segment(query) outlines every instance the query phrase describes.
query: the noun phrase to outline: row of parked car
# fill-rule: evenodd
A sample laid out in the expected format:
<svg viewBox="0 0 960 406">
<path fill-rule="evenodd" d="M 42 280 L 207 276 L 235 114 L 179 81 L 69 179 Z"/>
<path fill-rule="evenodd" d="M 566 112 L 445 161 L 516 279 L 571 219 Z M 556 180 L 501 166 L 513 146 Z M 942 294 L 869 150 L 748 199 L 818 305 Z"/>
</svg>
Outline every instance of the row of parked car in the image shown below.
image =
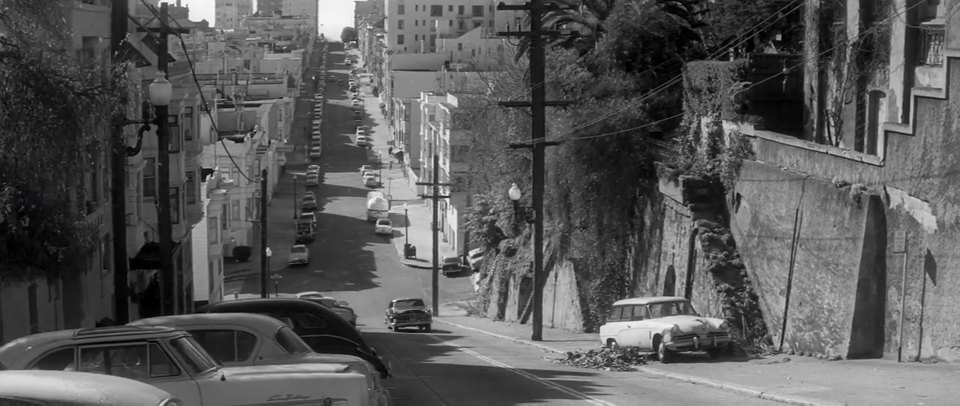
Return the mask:
<svg viewBox="0 0 960 406">
<path fill-rule="evenodd" d="M 176 405 L 289 404 L 364 405 L 390 405 L 390 397 L 381 380 L 390 377 L 389 369 L 348 320 L 322 303 L 332 300 L 317 292 L 307 292 L 298 298 L 252 299 L 216 303 L 202 307 L 194 314 L 147 318 L 121 326 L 65 330 L 35 334 L 13 340 L 0 348 L 0 398 L 29 390 L 74 391 L 87 387 L 100 392 L 101 404 Z M 105 402 L 112 397 L 126 399 L 115 403 Z M 68 382 L 70 386 L 54 385 L 55 380 Z"/>
</svg>

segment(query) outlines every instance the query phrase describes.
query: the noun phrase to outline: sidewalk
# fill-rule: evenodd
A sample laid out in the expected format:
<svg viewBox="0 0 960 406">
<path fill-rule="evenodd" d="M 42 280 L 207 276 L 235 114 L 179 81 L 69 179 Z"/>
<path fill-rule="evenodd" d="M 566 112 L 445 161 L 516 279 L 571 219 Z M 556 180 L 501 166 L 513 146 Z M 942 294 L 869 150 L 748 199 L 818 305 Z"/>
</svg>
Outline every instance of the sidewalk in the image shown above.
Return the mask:
<svg viewBox="0 0 960 406">
<path fill-rule="evenodd" d="M 801 356 L 775 355 L 751 359 L 745 358 L 731 358 L 715 360 L 696 354 L 683 354 L 674 363 L 665 365 L 652 361 L 635 372 L 707 386 L 782 403 L 800 405 L 950 405 L 960 403 L 960 388 L 956 384 L 960 374 L 960 365 L 948 364 L 899 363 L 887 360 L 852 360 L 830 361 Z M 471 316 L 445 316 L 434 319 L 438 322 L 524 344 L 561 357 L 567 352 L 600 349 L 596 334 L 575 333 L 557 329 L 543 328 L 544 340 L 539 342 L 530 341 L 531 328 L 529 324 L 504 323 Z"/>
</svg>

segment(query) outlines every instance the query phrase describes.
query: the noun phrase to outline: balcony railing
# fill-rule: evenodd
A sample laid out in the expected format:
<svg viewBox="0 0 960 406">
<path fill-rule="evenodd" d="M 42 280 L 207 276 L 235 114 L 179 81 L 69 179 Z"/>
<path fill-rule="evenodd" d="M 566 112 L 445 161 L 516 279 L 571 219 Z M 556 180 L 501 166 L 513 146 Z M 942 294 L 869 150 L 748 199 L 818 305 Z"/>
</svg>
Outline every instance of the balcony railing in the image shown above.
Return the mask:
<svg viewBox="0 0 960 406">
<path fill-rule="evenodd" d="M 920 50 L 921 54 L 919 59 L 921 64 L 926 65 L 940 65 L 943 61 L 944 26 L 940 25 L 923 25 L 920 29 L 920 37 L 921 43 Z"/>
</svg>

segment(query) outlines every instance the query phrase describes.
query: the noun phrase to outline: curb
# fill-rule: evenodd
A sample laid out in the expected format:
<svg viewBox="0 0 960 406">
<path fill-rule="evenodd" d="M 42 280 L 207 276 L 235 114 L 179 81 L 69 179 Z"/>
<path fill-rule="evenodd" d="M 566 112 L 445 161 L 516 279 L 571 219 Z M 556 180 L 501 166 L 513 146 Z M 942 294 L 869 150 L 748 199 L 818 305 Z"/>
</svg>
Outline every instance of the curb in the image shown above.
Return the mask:
<svg viewBox="0 0 960 406">
<path fill-rule="evenodd" d="M 808 398 L 796 397 L 769 392 L 730 383 L 689 375 L 658 370 L 654 368 L 639 366 L 638 371 L 651 375 L 713 388 L 780 403 L 803 406 L 843 406 L 847 403 L 821 401 Z M 549 352 L 557 354 L 566 354 L 568 351 L 563 351 L 531 341 L 503 335 L 437 318 L 435 321 L 463 329 L 476 332 L 497 338 L 503 339 L 530 346 Z"/>
</svg>

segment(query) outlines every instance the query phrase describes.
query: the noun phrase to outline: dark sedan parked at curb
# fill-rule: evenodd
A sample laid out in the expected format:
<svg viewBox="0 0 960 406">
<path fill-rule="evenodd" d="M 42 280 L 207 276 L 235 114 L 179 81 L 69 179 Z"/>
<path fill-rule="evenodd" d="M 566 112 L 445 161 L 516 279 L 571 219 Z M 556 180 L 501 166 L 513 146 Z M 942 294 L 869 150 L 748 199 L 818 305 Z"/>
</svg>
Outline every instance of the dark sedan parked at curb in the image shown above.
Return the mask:
<svg viewBox="0 0 960 406">
<path fill-rule="evenodd" d="M 325 306 L 306 299 L 292 298 L 269 298 L 265 299 L 245 299 L 220 302 L 206 305 L 198 309 L 196 313 L 256 313 L 268 315 L 284 322 L 316 352 L 355 355 L 371 363 L 384 378 L 390 375 L 389 369 L 371 346 L 367 344 L 358 331 L 338 314 Z"/>
</svg>

